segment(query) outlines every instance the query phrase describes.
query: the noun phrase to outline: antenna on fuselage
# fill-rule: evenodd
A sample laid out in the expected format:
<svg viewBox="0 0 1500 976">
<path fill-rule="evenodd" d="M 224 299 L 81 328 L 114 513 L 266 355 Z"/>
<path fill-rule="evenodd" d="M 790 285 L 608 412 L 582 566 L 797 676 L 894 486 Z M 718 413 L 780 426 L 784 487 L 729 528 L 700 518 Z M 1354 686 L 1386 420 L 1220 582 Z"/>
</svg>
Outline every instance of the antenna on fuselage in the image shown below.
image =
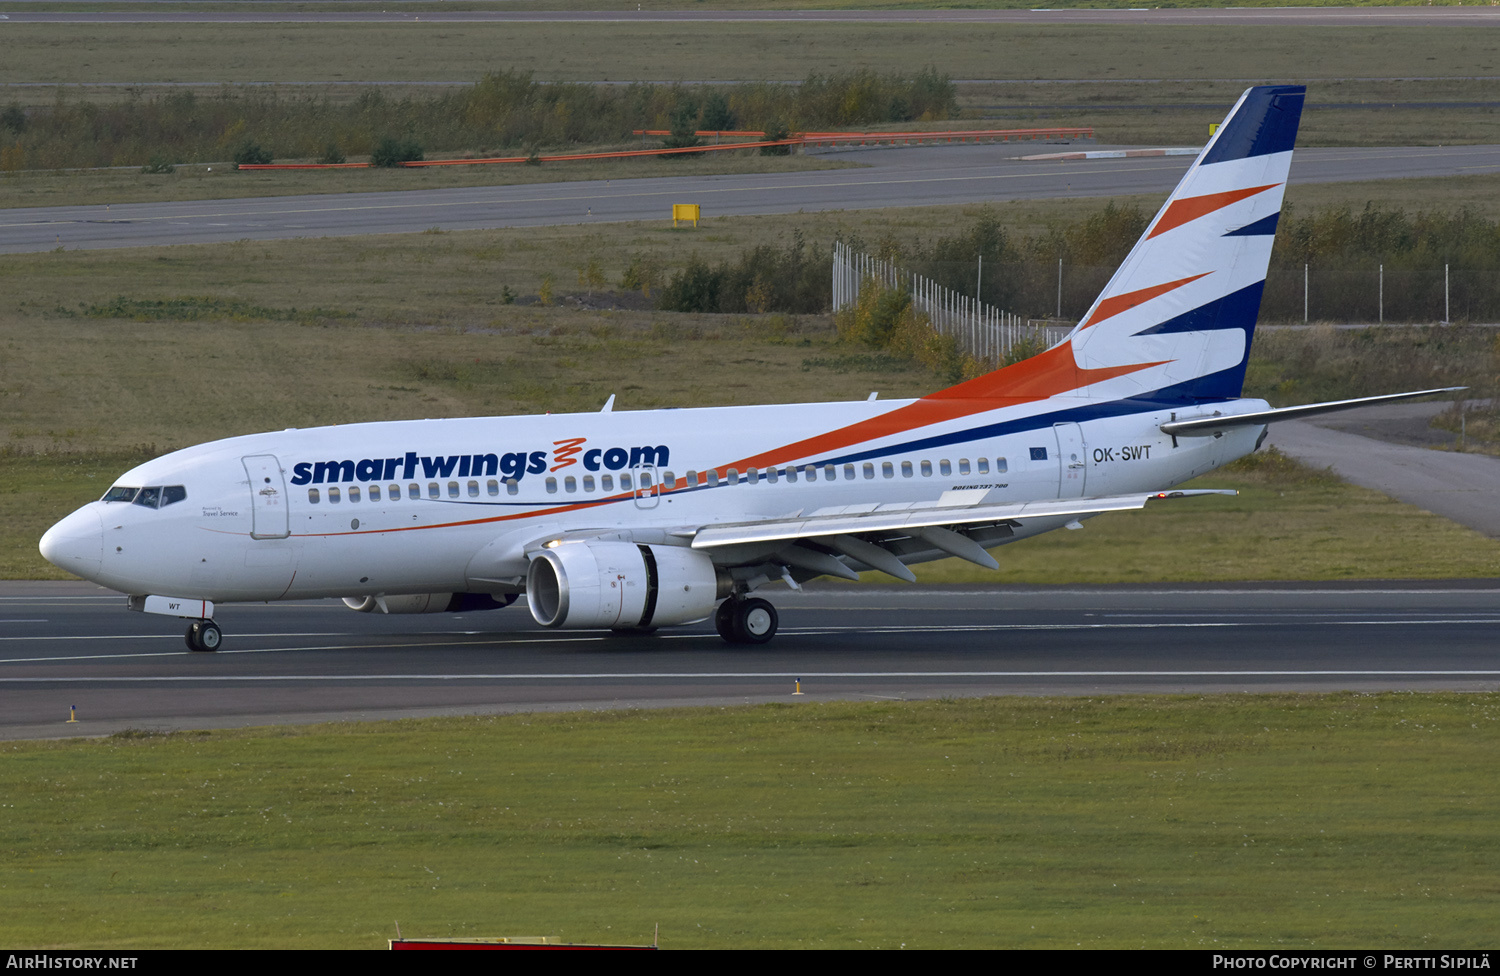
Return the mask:
<svg viewBox="0 0 1500 976">
<path fill-rule="evenodd" d="M 607 413 L 612 412 L 613 406 L 616 398 L 616 394 L 611 394 L 601 410 L 600 413 Z"/>
</svg>

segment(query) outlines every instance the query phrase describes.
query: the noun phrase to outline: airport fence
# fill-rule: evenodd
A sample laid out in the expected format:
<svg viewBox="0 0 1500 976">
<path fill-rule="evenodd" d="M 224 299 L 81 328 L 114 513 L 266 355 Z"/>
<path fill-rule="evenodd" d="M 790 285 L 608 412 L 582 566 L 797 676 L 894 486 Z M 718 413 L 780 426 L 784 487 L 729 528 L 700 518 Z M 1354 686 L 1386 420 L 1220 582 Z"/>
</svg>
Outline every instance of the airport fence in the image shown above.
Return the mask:
<svg viewBox="0 0 1500 976">
<path fill-rule="evenodd" d="M 842 242 L 835 242 L 832 269 L 832 306 L 835 313 L 856 303 L 863 288 L 875 283 L 887 288 L 902 289 L 910 295 L 912 306 L 925 314 L 937 332 L 954 338 L 962 351 L 980 361 L 1001 362 L 1018 346 L 1028 349 L 1052 347 L 1071 331 L 1071 325 L 1029 319 L 939 284 L 931 279 L 899 267 L 893 263 L 854 250 Z M 976 289 L 982 280 L 983 270 L 981 261 L 976 268 Z"/>
</svg>

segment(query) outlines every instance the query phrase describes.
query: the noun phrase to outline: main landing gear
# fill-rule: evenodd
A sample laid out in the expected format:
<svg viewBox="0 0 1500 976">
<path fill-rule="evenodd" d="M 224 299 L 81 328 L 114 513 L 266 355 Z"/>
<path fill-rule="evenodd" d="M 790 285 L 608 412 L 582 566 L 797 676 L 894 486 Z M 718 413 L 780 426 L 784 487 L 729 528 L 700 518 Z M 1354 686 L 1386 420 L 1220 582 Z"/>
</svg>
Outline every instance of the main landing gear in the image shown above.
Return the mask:
<svg viewBox="0 0 1500 976">
<path fill-rule="evenodd" d="M 186 644 L 191 651 L 198 652 L 215 652 L 220 648 L 222 641 L 222 633 L 218 625 L 211 619 L 193 621 L 187 629 L 185 635 Z"/>
<path fill-rule="evenodd" d="M 720 604 L 715 615 L 715 622 L 718 633 L 727 642 L 733 644 L 763 644 L 771 640 L 777 631 L 779 620 L 777 612 L 772 604 L 764 599 L 732 597 Z"/>
</svg>

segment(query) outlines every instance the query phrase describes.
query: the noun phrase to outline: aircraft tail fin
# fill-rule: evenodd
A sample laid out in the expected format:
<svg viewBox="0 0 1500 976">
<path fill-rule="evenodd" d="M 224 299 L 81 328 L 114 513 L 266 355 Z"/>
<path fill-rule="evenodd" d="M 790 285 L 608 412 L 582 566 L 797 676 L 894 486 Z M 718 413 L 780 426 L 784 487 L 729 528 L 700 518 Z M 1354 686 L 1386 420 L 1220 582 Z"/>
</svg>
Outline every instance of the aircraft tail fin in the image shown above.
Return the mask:
<svg viewBox="0 0 1500 976">
<path fill-rule="evenodd" d="M 1186 401 L 1240 396 L 1305 94 L 1305 86 L 1258 86 L 1245 91 L 1069 338 L 1041 355 L 933 395 L 937 398 L 1069 395 L 1109 397 L 1145 396 Z"/>
</svg>

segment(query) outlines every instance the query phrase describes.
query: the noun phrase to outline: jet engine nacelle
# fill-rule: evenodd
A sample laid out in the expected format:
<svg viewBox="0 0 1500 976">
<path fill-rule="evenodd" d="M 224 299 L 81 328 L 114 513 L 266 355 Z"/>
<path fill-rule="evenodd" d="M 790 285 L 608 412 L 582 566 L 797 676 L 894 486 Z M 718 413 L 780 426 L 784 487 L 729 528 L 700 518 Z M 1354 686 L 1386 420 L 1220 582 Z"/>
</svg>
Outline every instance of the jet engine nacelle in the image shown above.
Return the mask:
<svg viewBox="0 0 1500 976">
<path fill-rule="evenodd" d="M 611 541 L 564 542 L 538 552 L 531 560 L 527 580 L 527 594 L 532 616 L 545 627 L 639 629 L 688 623 L 711 616 L 718 601 L 732 592 L 732 580 L 717 570 L 708 555 L 690 548 Z"/>
<path fill-rule="evenodd" d="M 455 613 L 505 608 L 517 598 L 514 594 L 497 597 L 482 593 L 443 593 L 405 595 L 348 597 L 342 598 L 345 605 L 358 612 L 390 614 Z"/>
</svg>

